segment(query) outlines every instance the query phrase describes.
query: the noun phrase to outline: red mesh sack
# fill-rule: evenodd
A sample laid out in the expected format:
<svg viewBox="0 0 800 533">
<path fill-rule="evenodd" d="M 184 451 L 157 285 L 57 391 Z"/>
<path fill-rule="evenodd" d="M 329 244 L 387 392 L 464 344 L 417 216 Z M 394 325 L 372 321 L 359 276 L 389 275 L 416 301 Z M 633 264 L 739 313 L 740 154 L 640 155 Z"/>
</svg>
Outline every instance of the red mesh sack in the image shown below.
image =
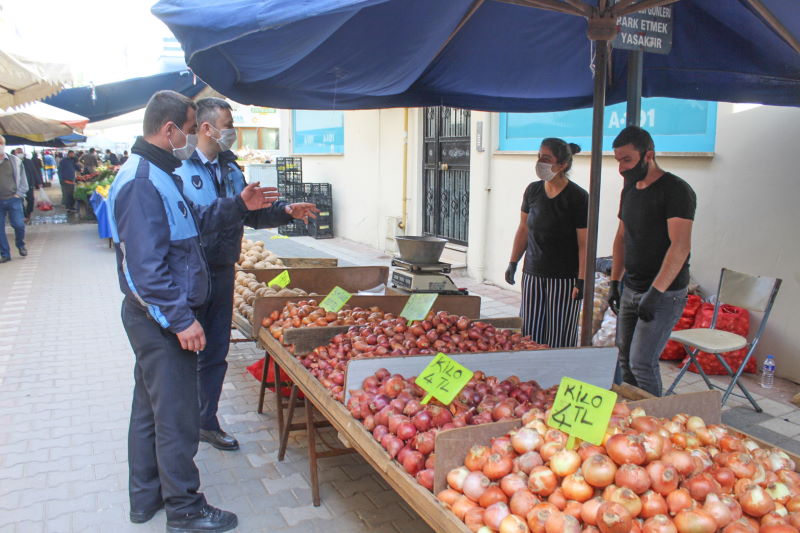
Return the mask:
<svg viewBox="0 0 800 533">
<path fill-rule="evenodd" d="M 673 328 L 673 331 L 688 329 L 692 328 L 694 324 L 697 311 L 703 302 L 700 297 L 696 295 L 688 295 L 686 304 L 681 317 Z M 678 360 L 682 359 L 686 356 L 686 352 L 682 344 L 676 341 L 669 341 L 660 355 L 660 360 Z"/>
<path fill-rule="evenodd" d="M 719 307 L 716 329 L 731 332 L 746 337 L 749 331 L 749 313 L 746 309 L 724 304 Z M 696 358 L 706 374 L 713 375 L 727 375 L 726 370 L 714 355 L 706 352 L 699 352 Z M 699 308 L 693 328 L 706 328 L 710 327 L 713 315 L 714 305 L 709 303 L 705 303 Z M 738 371 L 747 353 L 747 347 L 735 351 L 723 353 L 722 356 L 734 372 Z M 758 370 L 755 359 L 751 358 L 744 370 L 745 372 L 754 373 Z M 693 363 L 688 369 L 693 372 L 698 372 Z"/>
<path fill-rule="evenodd" d="M 247 371 L 256 379 L 260 382 L 262 376 L 265 359 L 261 359 L 247 367 Z M 268 367 L 267 378 L 267 389 L 274 392 L 274 367 L 272 364 Z M 290 397 L 291 388 L 287 386 L 288 387 L 281 387 L 280 394 L 285 397 Z M 280 377 L 281 381 L 290 383 L 292 382 L 282 369 L 280 372 Z M 305 396 L 298 390 L 297 398 L 302 398 Z"/>
</svg>

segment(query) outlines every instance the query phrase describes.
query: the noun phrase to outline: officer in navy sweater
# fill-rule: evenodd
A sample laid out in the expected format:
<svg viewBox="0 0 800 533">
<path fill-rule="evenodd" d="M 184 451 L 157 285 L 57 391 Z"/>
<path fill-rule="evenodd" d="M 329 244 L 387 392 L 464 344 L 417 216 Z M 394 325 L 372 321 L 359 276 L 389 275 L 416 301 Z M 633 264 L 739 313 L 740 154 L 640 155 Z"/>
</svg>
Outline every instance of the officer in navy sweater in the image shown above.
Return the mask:
<svg viewBox="0 0 800 533">
<path fill-rule="evenodd" d="M 207 346 L 199 355 L 198 373 L 201 423 L 200 440 L 222 450 L 236 450 L 240 446 L 235 438 L 222 430 L 217 417 L 218 404 L 227 367 L 226 358 L 229 350 L 233 300 L 235 265 L 240 255 L 243 225 L 255 228 L 275 227 L 297 219 L 307 220 L 309 216 L 314 217 L 318 211 L 313 204 L 305 203 L 288 204 L 284 201 L 277 201 L 268 208 L 249 212 L 240 226 L 203 232 L 202 238 L 211 276 L 211 297 L 198 316 L 206 334 Z M 230 104 L 219 98 L 205 98 L 197 101 L 198 149 L 177 170 L 185 185 L 184 194 L 196 205 L 209 206 L 219 199 L 235 197 L 245 186 L 244 176 L 235 161 L 237 157 L 229 150 L 236 138 Z M 270 189 L 277 199 L 277 189 Z"/>
<path fill-rule="evenodd" d="M 167 531 L 227 531 L 237 526 L 236 515 L 210 506 L 199 491 L 199 473 L 193 459 L 199 444 L 199 408 L 197 400 L 197 353 L 205 348 L 206 342 L 203 329 L 196 317 L 208 298 L 210 290 L 209 273 L 200 238 L 202 231 L 219 231 L 240 226 L 247 211 L 268 207 L 274 199 L 271 193 L 251 184 L 238 195 L 196 208 L 184 197 L 182 180 L 174 173 L 181 160 L 192 154 L 196 143 L 196 105 L 190 100 L 174 91 L 159 91 L 149 100 L 144 117 L 144 138 L 136 139 L 130 159 L 120 168 L 108 197 L 112 236 L 115 243 L 120 287 L 125 296 L 122 305 L 122 321 L 135 355 L 134 377 L 135 381 L 128 441 L 130 520 L 135 523 L 147 522 L 161 508 L 167 508 Z"/>
</svg>

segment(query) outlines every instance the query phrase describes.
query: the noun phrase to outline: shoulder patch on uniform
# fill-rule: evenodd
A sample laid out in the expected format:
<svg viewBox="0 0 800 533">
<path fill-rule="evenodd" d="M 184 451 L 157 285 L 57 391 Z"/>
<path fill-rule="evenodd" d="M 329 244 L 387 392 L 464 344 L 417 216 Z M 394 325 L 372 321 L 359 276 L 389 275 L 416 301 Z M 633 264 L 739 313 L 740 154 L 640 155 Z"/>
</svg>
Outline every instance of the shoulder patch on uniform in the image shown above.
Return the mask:
<svg viewBox="0 0 800 533">
<path fill-rule="evenodd" d="M 203 187 L 203 183 L 202 178 L 198 175 L 192 175 L 191 178 L 191 182 L 194 187 L 199 190 Z"/>
<path fill-rule="evenodd" d="M 178 207 L 185 219 L 188 215 L 188 210 L 186 206 L 183 201 L 178 201 Z"/>
</svg>

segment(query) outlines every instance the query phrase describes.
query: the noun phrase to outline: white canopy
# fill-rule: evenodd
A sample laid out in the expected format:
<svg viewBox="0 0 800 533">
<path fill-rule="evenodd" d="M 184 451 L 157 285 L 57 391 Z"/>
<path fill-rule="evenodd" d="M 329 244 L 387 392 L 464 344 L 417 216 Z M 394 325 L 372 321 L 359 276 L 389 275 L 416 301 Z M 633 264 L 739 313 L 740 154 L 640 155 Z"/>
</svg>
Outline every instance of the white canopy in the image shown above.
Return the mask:
<svg viewBox="0 0 800 533">
<path fill-rule="evenodd" d="M 56 93 L 64 87 L 72 78 L 69 68 L 64 64 L 45 63 L 29 60 L 17 55 L 7 53 L 0 50 L 0 109 L 6 109 L 41 99 Z"/>
</svg>

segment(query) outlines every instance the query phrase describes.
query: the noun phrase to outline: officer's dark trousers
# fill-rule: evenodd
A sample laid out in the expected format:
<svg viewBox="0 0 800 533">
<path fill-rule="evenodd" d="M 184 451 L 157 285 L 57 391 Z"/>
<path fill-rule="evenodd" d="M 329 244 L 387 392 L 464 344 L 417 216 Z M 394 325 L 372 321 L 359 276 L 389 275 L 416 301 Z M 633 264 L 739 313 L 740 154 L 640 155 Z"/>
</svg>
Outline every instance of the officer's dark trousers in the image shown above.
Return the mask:
<svg viewBox="0 0 800 533">
<path fill-rule="evenodd" d="M 205 430 L 221 430 L 217 415 L 218 404 L 228 364 L 226 360 L 230 343 L 235 266 L 211 266 L 211 295 L 206 305 L 199 313 L 198 319 L 203 327 L 206 338 L 206 349 L 199 353 L 198 370 L 198 379 L 200 410 L 200 427 Z"/>
<path fill-rule="evenodd" d="M 126 298 L 122 305 L 122 320 L 136 359 L 134 370 L 135 383 L 128 439 L 129 491 L 131 510 L 141 512 L 157 508 L 164 501 L 168 517 L 177 517 L 185 513 L 197 512 L 205 502 L 204 496 L 198 490 L 200 484 L 199 473 L 194 461 L 199 442 L 199 421 L 197 395 L 197 355 L 182 349 L 176 336 L 158 325 L 142 307 Z"/>
</svg>

